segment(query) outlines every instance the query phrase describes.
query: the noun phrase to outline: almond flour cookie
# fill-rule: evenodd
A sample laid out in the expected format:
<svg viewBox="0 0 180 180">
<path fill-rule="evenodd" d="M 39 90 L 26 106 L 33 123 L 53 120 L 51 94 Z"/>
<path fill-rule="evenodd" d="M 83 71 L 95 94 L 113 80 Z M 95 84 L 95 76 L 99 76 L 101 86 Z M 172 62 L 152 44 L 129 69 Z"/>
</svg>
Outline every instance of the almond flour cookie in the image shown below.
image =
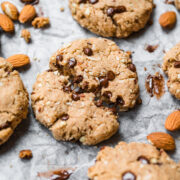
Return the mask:
<svg viewBox="0 0 180 180">
<path fill-rule="evenodd" d="M 98 143 L 109 138 L 117 132 L 119 126 L 116 115 L 114 115 L 112 111 L 105 107 L 97 107 L 95 104 L 95 95 L 92 93 L 86 93 L 76 94 L 72 92 L 67 93 L 68 78 L 64 75 L 60 75 L 57 71 L 48 71 L 42 73 L 38 75 L 36 83 L 34 85 L 33 91 L 31 97 L 32 101 L 32 105 L 36 117 L 40 122 L 51 130 L 53 135 L 57 140 L 70 141 L 76 141 L 78 140 L 84 144 L 89 145 L 93 145 Z"/>
<path fill-rule="evenodd" d="M 28 109 L 28 94 L 26 90 L 20 77 L 18 72 L 14 70 L 13 72 L 12 67 L 12 65 L 2 58 L 0 58 L 0 100 L 1 98 L 0 105 L 0 145 L 6 142 L 12 134 L 17 125 L 24 119 L 27 117 Z"/>
<path fill-rule="evenodd" d="M 119 1 L 111 0 L 69 0 L 69 5 L 72 15 L 77 22 L 82 26 L 99 35 L 106 37 L 113 37 L 124 38 L 130 35 L 131 33 L 136 32 L 145 27 L 149 19 L 153 9 L 153 0 L 117 0 Z"/>
<path fill-rule="evenodd" d="M 180 165 L 175 163 L 163 150 L 158 150 L 153 146 L 148 144 L 138 143 L 133 142 L 128 144 L 124 142 L 120 142 L 115 148 L 108 147 L 104 147 L 98 154 L 95 165 L 89 168 L 88 173 L 90 180 L 106 180 L 104 179 L 111 180 L 161 180 L 180 180 Z"/>
<path fill-rule="evenodd" d="M 119 49 L 119 47 L 113 42 L 109 40 L 101 38 L 89 38 L 91 39 L 79 40 L 75 41 L 66 46 L 59 50 L 51 57 L 50 62 L 50 68 L 54 70 L 58 70 L 62 74 L 68 76 L 73 83 L 77 86 L 76 93 L 87 92 L 93 92 L 100 101 L 104 101 L 118 105 L 121 111 L 125 111 L 129 109 L 129 108 L 133 108 L 139 95 L 138 76 L 137 78 L 136 68 L 131 59 L 130 54 Z M 66 87 L 67 91 L 70 87 L 68 84 Z"/>
<path fill-rule="evenodd" d="M 167 85 L 171 94 L 173 94 L 176 98 L 180 100 L 180 43 L 179 43 L 175 46 L 165 54 L 164 58 L 163 69 L 166 74 L 167 74 L 169 79 L 168 80 Z"/>
</svg>

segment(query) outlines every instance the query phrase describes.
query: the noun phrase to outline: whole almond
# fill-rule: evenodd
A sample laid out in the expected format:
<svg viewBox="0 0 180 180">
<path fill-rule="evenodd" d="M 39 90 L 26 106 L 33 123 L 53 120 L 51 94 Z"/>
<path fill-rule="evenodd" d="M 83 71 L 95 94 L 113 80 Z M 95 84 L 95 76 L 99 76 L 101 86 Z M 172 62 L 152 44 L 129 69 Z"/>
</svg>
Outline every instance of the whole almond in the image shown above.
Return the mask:
<svg viewBox="0 0 180 180">
<path fill-rule="evenodd" d="M 175 0 L 174 3 L 175 1 L 175 5 L 178 10 L 180 10 L 180 0 Z"/>
<path fill-rule="evenodd" d="M 176 22 L 176 13 L 172 11 L 167 11 L 169 12 L 166 12 L 160 16 L 159 21 L 160 25 L 164 28 L 169 28 L 167 29 L 173 28 Z"/>
<path fill-rule="evenodd" d="M 1 7 L 4 13 L 13 20 L 17 20 L 18 18 L 18 16 L 19 14 L 17 9 L 16 6 L 11 3 L 7 1 L 1 3 Z"/>
<path fill-rule="evenodd" d="M 36 15 L 36 11 L 34 7 L 35 6 L 29 5 L 25 5 L 21 12 L 20 11 L 19 20 L 21 23 L 25 23 L 32 20 Z"/>
<path fill-rule="evenodd" d="M 148 140 L 151 144 L 160 149 L 164 149 L 165 150 L 170 151 L 175 149 L 175 142 L 173 137 L 166 133 L 160 132 L 156 132 L 149 134 L 147 137 Z"/>
<path fill-rule="evenodd" d="M 30 60 L 28 56 L 23 54 L 18 54 L 14 55 L 6 59 L 6 60 L 12 64 L 14 68 L 15 67 L 21 67 L 30 63 Z"/>
<path fill-rule="evenodd" d="M 178 111 L 175 111 L 168 116 L 165 123 L 165 128 L 170 131 L 180 130 L 180 110 L 176 110 Z"/>
<path fill-rule="evenodd" d="M 5 15 L 0 13 L 0 27 L 6 32 L 13 32 L 14 30 L 14 25 L 12 21 L 9 17 Z"/>
</svg>

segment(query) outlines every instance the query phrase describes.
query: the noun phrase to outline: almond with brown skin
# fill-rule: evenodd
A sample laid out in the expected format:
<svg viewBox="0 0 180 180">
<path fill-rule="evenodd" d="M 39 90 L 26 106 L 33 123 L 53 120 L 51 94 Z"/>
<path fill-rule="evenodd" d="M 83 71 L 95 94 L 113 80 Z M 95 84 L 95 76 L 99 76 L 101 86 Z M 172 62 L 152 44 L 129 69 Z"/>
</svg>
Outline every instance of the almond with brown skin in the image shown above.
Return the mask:
<svg viewBox="0 0 180 180">
<path fill-rule="evenodd" d="M 180 130 L 180 110 L 176 110 L 178 111 L 175 111 L 168 116 L 165 123 L 165 128 L 170 131 L 173 131 Z"/>
<path fill-rule="evenodd" d="M 7 16 L 13 20 L 18 20 L 18 16 L 19 14 L 17 9 L 16 6 L 11 3 L 7 1 L 5 1 L 1 3 L 1 7 L 3 11 Z"/>
<path fill-rule="evenodd" d="M 14 32 L 14 25 L 12 21 L 9 17 L 5 15 L 0 13 L 0 27 L 6 32 Z"/>
<path fill-rule="evenodd" d="M 172 11 L 167 11 L 169 12 L 166 12 L 160 16 L 159 20 L 159 24 L 164 28 L 168 28 L 169 29 L 173 28 L 176 22 L 176 13 Z"/>
<path fill-rule="evenodd" d="M 36 15 L 36 11 L 34 7 L 35 6 L 29 5 L 25 5 L 21 12 L 20 11 L 19 19 L 20 23 L 25 23 L 29 21 L 33 20 L 33 19 Z"/>
<path fill-rule="evenodd" d="M 16 68 L 17 67 L 21 67 L 30 63 L 30 60 L 28 56 L 23 54 L 18 54 L 14 55 L 6 59 L 6 60 L 12 64 L 14 68 L 15 67 Z"/>
<path fill-rule="evenodd" d="M 160 132 L 156 132 L 149 134 L 147 137 L 148 141 L 153 145 L 159 149 L 163 149 L 167 151 L 171 151 L 175 149 L 175 143 L 174 138 L 170 135 L 166 133 Z"/>
<path fill-rule="evenodd" d="M 19 158 L 24 159 L 31 159 L 32 157 L 32 151 L 30 150 L 21 150 L 19 153 Z"/>
</svg>

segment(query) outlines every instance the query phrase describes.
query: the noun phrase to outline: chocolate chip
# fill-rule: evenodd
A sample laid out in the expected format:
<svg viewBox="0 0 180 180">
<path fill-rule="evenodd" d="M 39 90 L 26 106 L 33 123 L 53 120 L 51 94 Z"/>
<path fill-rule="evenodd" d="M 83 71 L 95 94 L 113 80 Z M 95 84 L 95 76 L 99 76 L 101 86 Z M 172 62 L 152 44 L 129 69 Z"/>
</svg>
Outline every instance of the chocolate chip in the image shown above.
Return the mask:
<svg viewBox="0 0 180 180">
<path fill-rule="evenodd" d="M 83 48 L 84 54 L 88 56 L 92 56 L 93 54 L 93 53 L 92 49 L 87 47 L 88 48 Z"/>
<path fill-rule="evenodd" d="M 68 65 L 69 63 L 69 68 L 73 68 L 77 63 L 77 62 L 75 58 L 70 58 L 72 59 L 69 59 Z"/>
<path fill-rule="evenodd" d="M 83 83 L 85 84 L 82 85 L 82 89 L 87 90 L 88 89 L 88 85 L 89 83 L 87 81 Z"/>
<path fill-rule="evenodd" d="M 108 87 L 108 81 L 107 77 L 100 77 L 99 80 L 101 88 L 102 87 Z"/>
<path fill-rule="evenodd" d="M 116 7 L 109 7 L 106 12 L 108 16 L 112 16 L 111 17 L 115 14 L 118 13 L 122 13 L 126 11 L 126 10 L 125 6 L 120 6 Z"/>
<path fill-rule="evenodd" d="M 103 94 L 103 96 L 108 97 L 106 98 L 111 98 L 112 97 L 112 93 L 109 91 L 105 91 Z"/>
<path fill-rule="evenodd" d="M 121 97 L 118 97 L 116 100 L 116 102 L 117 104 L 124 105 L 125 102 L 124 101 Z"/>
<path fill-rule="evenodd" d="M 128 171 L 128 172 L 123 173 L 122 178 L 122 180 L 136 180 L 136 177 L 132 172 Z"/>
<path fill-rule="evenodd" d="M 69 115 L 68 114 L 64 114 L 61 118 L 64 122 L 65 121 L 69 119 Z"/>
<path fill-rule="evenodd" d="M 64 86 L 63 89 L 64 92 L 70 92 L 71 90 L 71 86 L 70 85 L 68 86 Z"/>
<path fill-rule="evenodd" d="M 180 68 L 180 61 L 176 61 L 174 64 L 175 69 L 176 68 Z"/>
<path fill-rule="evenodd" d="M 83 78 L 83 76 L 81 75 L 77 75 L 79 76 L 74 77 L 74 81 L 75 83 L 79 83 L 82 82 Z"/>
<path fill-rule="evenodd" d="M 56 58 L 56 64 L 59 68 L 62 67 L 61 62 L 63 60 L 63 56 L 61 55 L 57 55 Z"/>
<path fill-rule="evenodd" d="M 103 104 L 102 99 L 101 101 L 100 99 L 96 101 L 95 104 L 98 108 L 99 107 L 102 106 L 102 102 Z"/>
<path fill-rule="evenodd" d="M 72 95 L 72 99 L 75 101 L 76 101 L 80 100 L 80 96 L 77 94 L 73 93 Z"/>
<path fill-rule="evenodd" d="M 76 87 L 74 87 L 73 92 L 78 93 L 78 94 L 83 92 L 83 90 L 78 86 Z"/>
<path fill-rule="evenodd" d="M 90 3 L 93 4 L 97 3 L 99 1 L 97 0 L 89 0 Z"/>
<path fill-rule="evenodd" d="M 128 64 L 128 69 L 129 69 L 134 72 L 136 72 L 136 66 L 133 64 Z"/>
<path fill-rule="evenodd" d="M 86 3 L 88 1 L 86 0 L 79 0 L 79 3 Z"/>
<path fill-rule="evenodd" d="M 141 162 L 143 164 L 149 164 L 149 160 L 144 156 L 140 156 L 140 158 L 139 156 L 137 160 Z"/>
<path fill-rule="evenodd" d="M 115 75 L 112 71 L 108 71 L 107 76 L 108 80 L 112 81 L 113 80 L 115 79 Z"/>
</svg>

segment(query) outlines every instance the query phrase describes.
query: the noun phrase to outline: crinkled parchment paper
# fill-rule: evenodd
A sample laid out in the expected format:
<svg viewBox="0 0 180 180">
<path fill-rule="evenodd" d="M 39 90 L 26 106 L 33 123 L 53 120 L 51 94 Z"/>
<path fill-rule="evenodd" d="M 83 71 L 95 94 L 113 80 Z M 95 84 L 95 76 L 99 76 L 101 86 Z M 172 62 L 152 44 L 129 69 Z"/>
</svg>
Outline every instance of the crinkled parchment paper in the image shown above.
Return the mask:
<svg viewBox="0 0 180 180">
<path fill-rule="evenodd" d="M 114 39 L 121 49 L 133 51 L 133 61 L 137 67 L 137 71 L 139 76 L 140 91 L 143 104 L 134 108 L 133 110 L 119 114 L 120 127 L 118 133 L 109 140 L 97 146 L 84 146 L 79 143 L 63 142 L 57 142 L 52 136 L 48 130 L 37 122 L 34 117 L 31 108 L 29 108 L 29 117 L 19 125 L 14 134 L 7 143 L 0 147 L 0 180 L 38 180 L 37 173 L 49 170 L 53 170 L 64 167 L 72 167 L 77 168 L 75 172 L 70 179 L 75 180 L 87 180 L 87 168 L 93 164 L 98 151 L 100 147 L 105 145 L 114 146 L 120 141 L 132 142 L 130 141 L 147 142 L 146 135 L 154 131 L 161 131 L 165 132 L 164 123 L 167 115 L 175 109 L 180 108 L 180 102 L 171 96 L 166 87 L 164 96 L 159 100 L 150 97 L 145 88 L 145 80 L 147 75 L 157 72 L 163 73 L 157 64 L 162 64 L 163 50 L 168 50 L 174 45 L 180 41 L 180 14 L 173 5 L 164 4 L 164 0 L 155 0 L 156 7 L 153 14 L 153 25 L 147 27 L 143 30 L 126 39 L 120 40 Z M 40 3 L 36 7 L 38 13 L 50 17 L 51 26 L 43 30 L 34 29 L 30 26 L 26 27 L 30 30 L 32 37 L 32 43 L 27 45 L 20 35 L 20 31 L 26 26 L 16 23 L 15 28 L 17 32 L 13 35 L 9 35 L 1 32 L 0 37 L 1 48 L 0 55 L 4 57 L 19 53 L 24 53 L 30 56 L 32 64 L 28 67 L 19 69 L 23 81 L 30 94 L 32 90 L 32 86 L 36 79 L 37 74 L 47 69 L 50 56 L 59 48 L 64 44 L 76 39 L 82 38 L 95 37 L 95 35 L 82 28 L 74 21 L 68 8 L 68 0 L 40 0 Z M 158 22 L 159 15 L 168 10 L 176 11 L 178 18 L 177 26 L 171 31 L 163 31 Z M 19 159 L 18 154 L 21 149 L 31 149 L 33 153 L 33 158 L 28 161 L 23 161 Z M 180 140 L 178 140 L 180 133 L 171 133 L 176 139 L 177 150 L 169 155 L 176 161 L 180 161 Z M 146 44 L 160 45 L 154 53 L 147 52 L 144 48 Z M 18 0 L 10 0 L 17 5 L 19 11 L 24 5 Z M 65 8 L 65 12 L 60 12 L 61 7 Z M 143 71 L 145 66 L 148 71 Z"/>
</svg>

